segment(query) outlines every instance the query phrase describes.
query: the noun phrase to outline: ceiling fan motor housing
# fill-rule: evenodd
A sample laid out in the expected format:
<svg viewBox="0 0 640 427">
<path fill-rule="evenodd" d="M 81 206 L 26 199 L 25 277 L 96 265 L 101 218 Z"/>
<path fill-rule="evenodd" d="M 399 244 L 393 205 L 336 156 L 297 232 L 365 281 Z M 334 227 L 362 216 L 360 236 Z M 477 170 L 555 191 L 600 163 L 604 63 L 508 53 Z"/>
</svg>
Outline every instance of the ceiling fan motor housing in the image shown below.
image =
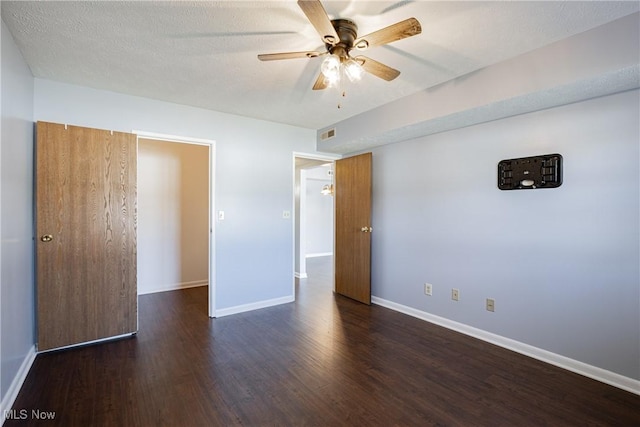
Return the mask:
<svg viewBox="0 0 640 427">
<path fill-rule="evenodd" d="M 333 19 L 331 22 L 339 37 L 340 41 L 334 45 L 327 43 L 326 46 L 328 52 L 337 56 L 344 60 L 349 57 L 349 51 L 353 48 L 353 44 L 357 37 L 357 26 L 355 22 L 347 19 Z"/>
</svg>

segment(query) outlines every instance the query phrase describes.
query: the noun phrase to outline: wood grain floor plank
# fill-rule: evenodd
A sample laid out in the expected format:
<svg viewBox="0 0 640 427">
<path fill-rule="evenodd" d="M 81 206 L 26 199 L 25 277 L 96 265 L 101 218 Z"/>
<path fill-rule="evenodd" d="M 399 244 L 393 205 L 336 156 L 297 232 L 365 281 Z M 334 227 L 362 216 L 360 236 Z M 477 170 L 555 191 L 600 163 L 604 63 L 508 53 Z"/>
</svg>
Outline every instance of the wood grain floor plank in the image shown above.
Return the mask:
<svg viewBox="0 0 640 427">
<path fill-rule="evenodd" d="M 135 338 L 38 355 L 13 408 L 56 412 L 56 418 L 45 423 L 52 426 L 552 426 L 640 426 L 640 397 L 598 382 L 490 344 L 378 306 L 367 306 L 330 292 L 330 259 L 309 259 L 308 278 L 298 283 L 297 302 L 217 319 L 207 318 L 207 288 L 198 288 L 140 296 L 139 303 L 140 331 Z M 5 426 L 41 425 L 36 419 L 6 420 Z"/>
</svg>

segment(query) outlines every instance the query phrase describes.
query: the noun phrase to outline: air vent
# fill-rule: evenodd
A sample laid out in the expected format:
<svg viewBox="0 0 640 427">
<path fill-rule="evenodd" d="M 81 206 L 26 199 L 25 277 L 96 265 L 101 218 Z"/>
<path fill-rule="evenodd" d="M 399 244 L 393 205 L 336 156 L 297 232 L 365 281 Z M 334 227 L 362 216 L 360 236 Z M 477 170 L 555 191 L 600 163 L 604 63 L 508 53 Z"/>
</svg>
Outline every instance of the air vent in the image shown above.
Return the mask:
<svg viewBox="0 0 640 427">
<path fill-rule="evenodd" d="M 320 139 L 323 140 L 331 139 L 331 138 L 335 137 L 336 131 L 336 129 L 334 128 L 326 131 L 321 134 Z"/>
</svg>

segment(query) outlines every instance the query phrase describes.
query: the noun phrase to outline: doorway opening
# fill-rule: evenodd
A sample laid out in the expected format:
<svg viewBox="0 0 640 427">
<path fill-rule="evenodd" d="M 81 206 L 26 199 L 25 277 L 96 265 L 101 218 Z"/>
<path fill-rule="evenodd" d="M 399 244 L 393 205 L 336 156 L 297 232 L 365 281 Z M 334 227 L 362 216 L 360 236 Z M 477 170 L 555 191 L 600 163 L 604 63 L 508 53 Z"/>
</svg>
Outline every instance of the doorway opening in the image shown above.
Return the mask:
<svg viewBox="0 0 640 427">
<path fill-rule="evenodd" d="M 333 290 L 334 209 L 332 189 L 333 189 L 333 161 L 340 157 L 314 155 L 297 153 L 294 157 L 294 275 L 294 295 L 296 282 L 300 285 L 313 282 L 318 279 L 325 283 L 330 281 Z"/>
<path fill-rule="evenodd" d="M 208 316 L 215 317 L 215 297 L 213 239 L 214 223 L 212 219 L 214 195 L 214 141 L 139 132 L 135 132 L 138 136 L 138 295 L 203 286 L 208 286 Z"/>
</svg>

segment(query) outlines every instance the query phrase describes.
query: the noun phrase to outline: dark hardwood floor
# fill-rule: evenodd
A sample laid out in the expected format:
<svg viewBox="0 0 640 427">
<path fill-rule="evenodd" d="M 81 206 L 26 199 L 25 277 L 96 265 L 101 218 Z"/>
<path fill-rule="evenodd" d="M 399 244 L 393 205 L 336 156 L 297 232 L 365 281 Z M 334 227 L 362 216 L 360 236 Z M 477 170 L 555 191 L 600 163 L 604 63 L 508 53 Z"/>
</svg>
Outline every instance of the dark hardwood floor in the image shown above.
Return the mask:
<svg viewBox="0 0 640 427">
<path fill-rule="evenodd" d="M 331 293 L 328 259 L 309 259 L 309 279 L 300 281 L 297 302 L 217 319 L 207 318 L 207 289 L 201 288 L 146 295 L 139 297 L 139 332 L 136 338 L 38 355 L 14 406 L 13 419 L 6 420 L 5 426 L 40 424 L 67 426 L 405 426 L 640 426 L 640 397 L 630 393 L 379 306 L 366 306 Z M 54 420 L 38 421 L 33 415 L 55 411 Z"/>
</svg>

